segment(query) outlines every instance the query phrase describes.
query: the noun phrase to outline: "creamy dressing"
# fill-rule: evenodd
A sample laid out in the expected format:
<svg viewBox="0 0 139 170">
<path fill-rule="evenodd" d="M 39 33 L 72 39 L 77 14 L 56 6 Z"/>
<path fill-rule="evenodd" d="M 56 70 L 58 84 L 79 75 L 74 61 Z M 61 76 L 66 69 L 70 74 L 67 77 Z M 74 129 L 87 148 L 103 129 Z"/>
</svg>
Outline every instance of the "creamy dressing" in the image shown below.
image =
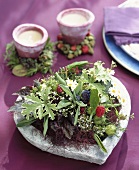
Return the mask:
<svg viewBox="0 0 139 170">
<path fill-rule="evenodd" d="M 77 25 L 75 26 L 81 25 L 87 22 L 87 18 L 84 16 L 80 14 L 76 13 L 68 13 L 70 14 L 66 14 L 61 18 L 61 22 L 65 23 L 63 24 L 72 25 Z"/>
<path fill-rule="evenodd" d="M 36 44 L 36 43 L 42 39 L 42 34 L 39 32 L 35 30 L 27 30 L 29 31 L 25 31 L 20 34 L 19 34 L 18 38 L 19 42 L 23 44 L 23 45 L 27 45 L 31 46 Z"/>
</svg>

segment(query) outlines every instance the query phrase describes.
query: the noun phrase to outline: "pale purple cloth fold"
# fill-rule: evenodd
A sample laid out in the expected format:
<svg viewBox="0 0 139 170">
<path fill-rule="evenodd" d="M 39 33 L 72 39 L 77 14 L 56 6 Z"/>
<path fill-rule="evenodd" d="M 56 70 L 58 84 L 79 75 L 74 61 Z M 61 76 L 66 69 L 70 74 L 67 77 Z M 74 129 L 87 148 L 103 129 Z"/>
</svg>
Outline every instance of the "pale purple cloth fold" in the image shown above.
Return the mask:
<svg viewBox="0 0 139 170">
<path fill-rule="evenodd" d="M 134 43 L 139 43 L 139 8 L 131 7 L 124 8 L 114 7 L 107 7 L 105 8 L 104 9 L 104 23 L 105 33 L 108 35 L 113 35 L 114 38 L 117 45 L 127 44 Z"/>
</svg>

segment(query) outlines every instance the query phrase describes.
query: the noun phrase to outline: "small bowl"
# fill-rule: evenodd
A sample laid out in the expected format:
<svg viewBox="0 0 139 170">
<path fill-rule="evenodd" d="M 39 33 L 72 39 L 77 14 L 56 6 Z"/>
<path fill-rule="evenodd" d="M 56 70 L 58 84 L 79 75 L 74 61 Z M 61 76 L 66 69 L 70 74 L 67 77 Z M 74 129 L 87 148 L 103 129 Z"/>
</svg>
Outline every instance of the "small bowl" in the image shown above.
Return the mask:
<svg viewBox="0 0 139 170">
<path fill-rule="evenodd" d="M 42 27 L 38 25 L 34 24 L 26 23 L 27 24 L 22 24 L 18 26 L 14 29 L 12 34 L 15 46 L 20 57 L 33 58 L 37 58 L 39 56 L 43 49 L 45 45 L 48 38 L 48 34 L 45 28 Z"/>
<path fill-rule="evenodd" d="M 63 36 L 63 40 L 66 42 L 70 44 L 77 44 L 81 43 L 90 29 L 95 18 L 94 14 L 90 11 L 86 9 L 82 8 L 71 8 L 61 11 L 57 16 L 57 22 L 59 26 L 61 32 Z"/>
</svg>

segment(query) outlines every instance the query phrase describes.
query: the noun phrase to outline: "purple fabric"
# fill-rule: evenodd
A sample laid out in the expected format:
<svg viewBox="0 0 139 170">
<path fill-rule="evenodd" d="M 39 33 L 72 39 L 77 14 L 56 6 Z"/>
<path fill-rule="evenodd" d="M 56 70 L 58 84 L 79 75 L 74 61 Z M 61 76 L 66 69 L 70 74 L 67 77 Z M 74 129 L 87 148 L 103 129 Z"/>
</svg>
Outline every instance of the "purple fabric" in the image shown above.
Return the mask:
<svg viewBox="0 0 139 170">
<path fill-rule="evenodd" d="M 0 170 L 95 170 L 109 170 L 107 169 L 116 170 L 139 170 L 139 116 L 138 112 L 139 90 L 139 79 L 137 75 L 135 75 L 119 65 L 115 70 L 116 72 L 115 76 L 125 85 L 131 97 L 132 104 L 132 108 L 131 112 L 135 112 L 135 120 L 130 120 L 126 131 L 108 159 L 105 164 L 101 165 L 91 164 L 91 163 L 69 159 L 53 155 L 42 151 L 36 148 L 26 141 L 19 132 L 16 127 L 11 113 L 7 112 L 8 108 L 13 105 L 13 104 L 16 99 L 12 94 L 17 91 L 23 86 L 28 85 L 32 85 L 34 79 L 42 78 L 42 74 L 37 74 L 30 78 L 24 77 L 21 78 L 13 76 L 5 64 L 3 56 L 5 51 L 5 46 L 7 43 L 12 41 L 12 31 L 14 27 L 22 23 L 33 23 L 41 25 L 47 29 L 52 41 L 56 41 L 56 37 L 59 32 L 58 26 L 56 22 L 56 17 L 59 12 L 64 9 L 74 7 L 82 7 L 91 10 L 95 15 L 95 20 L 91 29 L 91 32 L 96 36 L 96 44 L 93 56 L 85 55 L 68 61 L 65 56 L 61 54 L 57 53 L 57 60 L 53 67 L 53 72 L 64 66 L 75 61 L 86 60 L 93 62 L 100 60 L 106 63 L 105 66 L 110 67 L 111 62 L 113 59 L 108 53 L 104 45 L 102 37 L 103 19 L 103 8 L 109 6 L 116 6 L 125 1 L 123 0 L 86 0 L 88 1 L 82 0 L 25 0 L 21 1 L 17 0 L 1 0 L 0 3 Z"/>
<path fill-rule="evenodd" d="M 111 7 L 106 7 L 104 10 L 104 19 L 105 33 L 109 35 L 113 35 L 113 36 L 115 40 L 117 45 L 119 45 L 133 43 L 139 42 L 139 8 L 129 7 L 125 8 Z"/>
</svg>

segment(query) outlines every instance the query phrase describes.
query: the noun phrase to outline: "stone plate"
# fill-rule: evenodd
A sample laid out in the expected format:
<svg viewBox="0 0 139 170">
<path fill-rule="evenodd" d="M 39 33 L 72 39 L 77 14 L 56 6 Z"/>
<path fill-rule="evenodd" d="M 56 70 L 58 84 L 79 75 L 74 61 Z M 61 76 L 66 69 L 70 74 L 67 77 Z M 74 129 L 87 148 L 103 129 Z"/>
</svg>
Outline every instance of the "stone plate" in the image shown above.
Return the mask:
<svg viewBox="0 0 139 170">
<path fill-rule="evenodd" d="M 107 153 L 105 153 L 97 146 L 99 145 L 89 145 L 87 149 L 82 147 L 81 149 L 78 149 L 72 146 L 71 147 L 69 146 L 61 147 L 63 146 L 57 146 L 53 145 L 49 139 L 49 138 L 44 139 L 44 138 L 41 132 L 32 126 L 27 126 L 23 127 L 20 127 L 18 128 L 21 133 L 26 140 L 33 145 L 38 148 L 42 150 L 50 153 L 68 158 L 70 158 L 85 161 L 92 163 L 101 164 L 105 163 L 105 162 L 121 138 L 123 134 L 123 132 L 118 130 L 116 135 L 111 137 L 107 137 L 103 142 L 103 144 L 107 150 Z M 120 90 L 121 96 L 126 99 L 125 103 L 122 106 L 120 113 L 124 113 L 122 114 L 127 115 L 127 119 L 126 120 L 122 120 L 121 119 L 120 124 L 122 128 L 126 128 L 128 124 L 130 114 L 131 106 L 130 96 L 125 87 L 117 78 L 113 77 L 113 80 L 117 85 Z M 14 120 L 16 124 L 23 118 L 21 114 L 19 113 L 15 113 L 14 116 Z"/>
</svg>

